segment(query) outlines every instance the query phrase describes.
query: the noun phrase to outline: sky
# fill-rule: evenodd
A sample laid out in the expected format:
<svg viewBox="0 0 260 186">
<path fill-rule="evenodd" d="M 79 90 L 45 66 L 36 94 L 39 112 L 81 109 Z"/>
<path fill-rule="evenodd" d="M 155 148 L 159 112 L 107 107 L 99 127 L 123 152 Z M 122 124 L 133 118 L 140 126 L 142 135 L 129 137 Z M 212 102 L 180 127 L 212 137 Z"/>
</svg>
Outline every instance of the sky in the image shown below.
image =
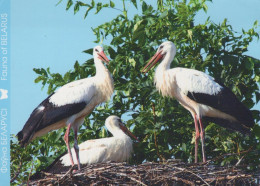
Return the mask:
<svg viewBox="0 0 260 186">
<path fill-rule="evenodd" d="M 34 80 L 37 76 L 32 68 L 45 68 L 50 67 L 51 72 L 57 72 L 63 74 L 73 68 L 76 59 L 81 64 L 92 56 L 81 52 L 82 51 L 96 46 L 95 37 L 91 29 L 115 17 L 119 13 L 115 10 L 107 9 L 99 15 L 93 15 L 92 12 L 87 19 L 83 20 L 84 11 L 80 11 L 74 16 L 72 9 L 68 11 L 65 10 L 67 0 L 56 6 L 57 0 L 22 0 L 11 0 L 11 95 L 11 134 L 15 134 L 20 131 L 35 107 L 43 100 L 47 97 L 47 89 L 42 89 L 41 83 L 35 84 Z M 260 8 L 260 0 L 213 0 L 213 3 L 208 3 L 208 10 L 207 15 L 202 11 L 196 16 L 195 23 L 202 23 L 209 15 L 214 23 L 221 23 L 226 17 L 233 28 L 240 33 L 242 28 L 246 30 L 252 27 L 255 20 L 260 21 L 259 6 Z M 256 58 L 260 59 L 260 43 L 255 40 L 249 47 L 247 54 Z M 260 108 L 259 103 L 256 108 Z M 115 0 L 114 2 L 120 2 Z"/>
</svg>

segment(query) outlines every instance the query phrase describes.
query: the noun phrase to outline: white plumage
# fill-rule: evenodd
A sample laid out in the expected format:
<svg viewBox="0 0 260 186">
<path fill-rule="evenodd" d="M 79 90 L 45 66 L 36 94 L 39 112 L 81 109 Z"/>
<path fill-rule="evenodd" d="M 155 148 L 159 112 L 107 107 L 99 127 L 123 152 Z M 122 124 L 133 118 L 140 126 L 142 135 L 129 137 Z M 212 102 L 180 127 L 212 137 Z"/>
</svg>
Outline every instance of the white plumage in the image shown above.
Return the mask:
<svg viewBox="0 0 260 186">
<path fill-rule="evenodd" d="M 77 134 L 79 127 L 84 121 L 85 116 L 91 113 L 96 106 L 101 103 L 108 100 L 111 96 L 114 90 L 113 80 L 110 73 L 104 65 L 103 62 L 110 62 L 104 53 L 102 46 L 96 46 L 93 50 L 94 61 L 96 68 L 96 76 L 74 81 L 63 86 L 43 101 L 32 113 L 21 131 L 17 134 L 19 142 L 23 146 L 28 144 L 32 140 L 54 130 L 67 126 L 67 130 L 64 137 L 69 153 L 70 154 L 69 138 L 70 128 L 74 129 L 74 148 L 78 154 Z M 80 163 L 77 157 L 78 169 L 80 169 Z M 71 156 L 71 162 L 74 166 L 74 162 Z"/>
<path fill-rule="evenodd" d="M 97 91 L 95 85 L 95 77 L 91 77 L 89 78 L 83 79 L 72 82 L 65 85 L 56 91 L 55 94 L 50 97 L 49 101 L 55 105 L 56 106 L 60 106 L 68 104 L 78 103 L 83 101 L 87 103 L 92 99 L 96 91 Z"/>
<path fill-rule="evenodd" d="M 254 121 L 251 113 L 236 97 L 228 88 L 214 80 L 214 78 L 202 72 L 193 69 L 181 68 L 176 68 L 170 69 L 170 65 L 176 53 L 176 47 L 172 42 L 166 41 L 160 45 L 156 53 L 144 68 L 143 72 L 148 72 L 161 58 L 162 60 L 155 71 L 154 80 L 156 87 L 162 95 L 176 98 L 183 107 L 190 111 L 194 119 L 196 132 L 195 143 L 195 162 L 197 162 L 197 156 L 198 140 L 201 136 L 203 162 L 205 162 L 206 158 L 204 150 L 204 128 L 201 119 L 203 118 L 209 121 L 212 121 L 224 127 L 241 132 L 246 134 L 250 133 L 250 127 L 253 127 Z M 199 126 L 197 122 L 197 121 L 199 121 Z"/>
<path fill-rule="evenodd" d="M 212 77 L 200 71 L 192 69 L 180 68 L 176 68 L 169 70 L 169 72 L 167 73 L 175 74 L 177 86 L 182 90 L 184 94 L 187 94 L 189 92 L 205 93 L 206 94 L 215 95 L 219 93 L 223 87 L 216 83 Z"/>
<path fill-rule="evenodd" d="M 126 128 L 118 116 L 110 116 L 105 120 L 105 125 L 109 131 L 113 134 L 113 137 L 103 138 L 102 139 L 90 140 L 84 142 L 79 145 L 79 156 L 81 164 L 88 164 L 101 163 L 111 161 L 119 162 L 128 161 L 131 156 L 132 152 L 133 152 L 132 141 L 129 136 L 124 133 L 121 128 Z M 61 163 L 65 166 L 70 166 L 71 164 L 69 154 L 65 154 L 61 159 Z M 72 152 L 73 159 L 77 158 L 73 149 Z M 133 135 L 129 133 L 131 135 L 136 139 Z"/>
</svg>

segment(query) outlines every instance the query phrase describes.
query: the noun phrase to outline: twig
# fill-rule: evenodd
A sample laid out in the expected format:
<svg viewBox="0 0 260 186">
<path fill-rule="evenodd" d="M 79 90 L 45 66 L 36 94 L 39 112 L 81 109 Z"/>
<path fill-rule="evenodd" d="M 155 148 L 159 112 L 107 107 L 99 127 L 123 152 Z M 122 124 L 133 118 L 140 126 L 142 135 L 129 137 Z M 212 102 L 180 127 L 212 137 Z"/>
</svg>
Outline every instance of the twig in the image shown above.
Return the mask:
<svg viewBox="0 0 260 186">
<path fill-rule="evenodd" d="M 60 178 L 61 182 L 69 173 L 71 176 L 72 171 L 74 167 L 75 166 L 71 166 L 71 167 L 61 179 Z"/>
<path fill-rule="evenodd" d="M 238 166 L 244 158 L 245 156 L 245 155 L 241 157 L 235 165 L 236 166 Z"/>
<path fill-rule="evenodd" d="M 210 162 L 215 161 L 222 158 L 226 156 L 230 156 L 243 154 L 246 153 L 246 154 L 253 150 L 253 146 L 252 145 L 249 149 L 241 152 L 235 153 L 231 153 L 223 154 L 219 156 L 218 156 L 215 158 L 207 161 L 205 164 L 208 165 Z"/>
<path fill-rule="evenodd" d="M 89 170 L 92 172 L 99 171 L 100 171 L 112 168 L 113 167 L 115 166 L 106 166 L 108 167 L 103 167 Z"/>
<path fill-rule="evenodd" d="M 173 177 L 171 178 L 177 181 L 181 181 L 186 184 L 189 185 L 195 185 L 195 183 L 188 180 L 184 180 L 186 179 L 175 177 Z"/>
<path fill-rule="evenodd" d="M 43 179 L 39 180 L 39 182 L 43 182 L 53 180 L 55 180 L 55 178 L 45 178 L 47 179 Z"/>
<path fill-rule="evenodd" d="M 133 181 L 134 181 L 144 186 L 148 186 L 147 185 L 140 181 L 134 178 L 129 176 L 129 175 L 122 173 L 115 173 L 121 176 L 124 176 L 132 180 Z"/>
<path fill-rule="evenodd" d="M 11 183 L 16 180 L 17 177 L 19 176 L 23 162 L 22 159 L 21 159 L 19 163 L 19 165 L 18 169 L 15 174 L 14 177 L 10 180 L 10 184 Z"/>
<path fill-rule="evenodd" d="M 200 176 L 191 171 L 184 168 L 174 167 L 175 169 L 182 170 L 182 171 L 191 173 L 191 174 L 196 176 L 197 177 L 207 185 L 210 186 L 209 183 L 208 183 Z"/>
<path fill-rule="evenodd" d="M 34 160 L 33 158 L 32 163 L 32 164 L 31 168 L 27 182 L 27 186 L 29 186 L 29 183 L 31 175 L 33 168 L 34 162 L 33 164 Z"/>
<path fill-rule="evenodd" d="M 227 182 L 229 182 L 237 178 L 249 178 L 253 177 L 250 175 L 236 175 L 232 176 L 229 175 L 225 176 L 224 176 L 216 178 L 206 178 L 205 180 L 209 182 L 213 180 L 213 181 L 217 181 L 230 180 Z"/>
</svg>

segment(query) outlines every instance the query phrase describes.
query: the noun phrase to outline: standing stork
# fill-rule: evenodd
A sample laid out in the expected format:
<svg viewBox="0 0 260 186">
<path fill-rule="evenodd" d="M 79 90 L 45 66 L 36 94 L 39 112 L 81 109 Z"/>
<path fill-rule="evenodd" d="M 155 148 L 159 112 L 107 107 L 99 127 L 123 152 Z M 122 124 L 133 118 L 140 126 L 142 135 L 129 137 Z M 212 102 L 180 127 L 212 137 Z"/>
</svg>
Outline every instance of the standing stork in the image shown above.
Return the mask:
<svg viewBox="0 0 260 186">
<path fill-rule="evenodd" d="M 202 119 L 206 119 L 207 121 L 211 121 L 223 127 L 238 131 L 244 134 L 250 134 L 250 128 L 254 126 L 254 120 L 249 109 L 244 106 L 236 97 L 233 92 L 210 76 L 200 71 L 184 68 L 176 68 L 170 69 L 170 65 L 176 53 L 176 46 L 170 41 L 166 41 L 160 45 L 156 53 L 147 64 L 141 72 L 147 73 L 159 60 L 162 60 L 155 71 L 154 80 L 156 87 L 163 96 L 175 97 L 183 107 L 187 109 L 192 115 L 194 120 L 196 133 L 195 140 L 195 161 L 197 164 L 198 139 L 201 138 L 203 162 L 206 162 L 206 159 L 204 147 L 204 128 L 202 123 Z M 198 131 L 200 126 L 200 132 Z"/>
<path fill-rule="evenodd" d="M 17 134 L 19 142 L 22 146 L 24 146 L 37 137 L 39 137 L 51 131 L 67 126 L 67 129 L 64 136 L 65 143 L 66 143 L 72 167 L 74 163 L 71 153 L 69 142 L 69 137 L 70 129 L 72 128 L 74 132 L 74 149 L 75 149 L 78 168 L 80 170 L 79 150 L 78 146 L 77 135 L 80 125 L 84 122 L 84 118 L 93 111 L 94 108 L 99 104 L 109 99 L 114 91 L 114 87 L 113 80 L 109 71 L 102 62 L 103 61 L 108 64 L 109 60 L 104 53 L 102 46 L 96 46 L 93 50 L 94 61 L 96 68 L 96 74 L 95 76 L 75 81 L 67 84 L 63 86 L 54 93 L 49 96 L 36 108 L 34 110 L 25 124 L 22 130 Z"/>
<path fill-rule="evenodd" d="M 111 132 L 113 136 L 111 137 L 99 139 L 92 140 L 88 140 L 84 142 L 79 145 L 79 155 L 82 164 L 87 164 L 102 163 L 106 162 L 111 161 L 119 162 L 128 161 L 133 151 L 132 141 L 129 136 L 130 136 L 138 141 L 138 140 L 127 128 L 122 122 L 120 118 L 117 116 L 112 115 L 107 118 L 105 122 L 106 129 Z M 70 166 L 71 162 L 68 154 L 67 154 L 60 158 L 62 164 L 65 166 Z M 74 154 L 72 150 L 73 159 L 75 156 L 75 152 Z"/>
</svg>

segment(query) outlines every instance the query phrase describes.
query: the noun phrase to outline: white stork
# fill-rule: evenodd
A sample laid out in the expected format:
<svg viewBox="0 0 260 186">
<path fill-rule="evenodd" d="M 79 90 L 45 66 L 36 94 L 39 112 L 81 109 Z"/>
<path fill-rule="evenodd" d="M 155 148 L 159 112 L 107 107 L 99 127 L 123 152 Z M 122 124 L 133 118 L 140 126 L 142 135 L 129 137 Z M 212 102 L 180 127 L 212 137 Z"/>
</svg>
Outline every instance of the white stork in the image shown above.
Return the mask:
<svg viewBox="0 0 260 186">
<path fill-rule="evenodd" d="M 112 115 L 107 118 L 105 122 L 106 129 L 112 133 L 113 137 L 92 140 L 88 140 L 84 142 L 79 145 L 79 156 L 82 164 L 87 164 L 102 163 L 106 162 L 111 161 L 119 162 L 128 161 L 131 156 L 132 152 L 133 152 L 132 141 L 128 135 L 129 135 L 138 141 L 138 140 L 126 127 L 122 122 L 120 118 L 117 116 Z M 69 153 L 60 158 L 61 162 L 64 166 L 71 166 L 71 163 Z M 76 158 L 74 151 L 72 151 L 73 158 Z"/>
<path fill-rule="evenodd" d="M 19 142 L 22 146 L 24 146 L 37 137 L 39 137 L 51 131 L 67 126 L 67 129 L 64 138 L 70 156 L 71 164 L 74 165 L 74 162 L 72 158 L 69 143 L 69 136 L 70 128 L 72 128 L 74 132 L 74 148 L 76 152 L 76 157 L 79 171 L 80 169 L 80 161 L 78 155 L 78 151 L 77 133 L 80 126 L 84 121 L 85 117 L 92 112 L 97 105 L 109 99 L 114 91 L 114 84 L 110 73 L 101 61 L 105 61 L 108 65 L 109 60 L 104 53 L 102 46 L 96 46 L 93 50 L 94 61 L 96 68 L 96 74 L 95 76 L 75 81 L 67 84 L 63 86 L 54 93 L 49 96 L 36 108 L 34 110 L 25 124 L 22 130 L 17 134 Z"/>
<path fill-rule="evenodd" d="M 195 162 L 197 162 L 198 139 L 201 137 L 202 150 L 203 162 L 206 162 L 206 158 L 204 148 L 204 128 L 202 123 L 202 119 L 216 123 L 223 127 L 238 131 L 244 134 L 250 134 L 250 129 L 254 124 L 254 120 L 249 109 L 244 106 L 229 89 L 219 82 L 218 82 L 212 77 L 200 71 L 184 68 L 176 68 L 170 69 L 170 65 L 176 53 L 176 46 L 170 41 L 166 41 L 160 45 L 156 53 L 147 64 L 141 72 L 147 73 L 160 59 L 162 60 L 155 71 L 154 80 L 157 90 L 164 96 L 175 97 L 183 107 L 187 109 L 192 114 L 195 124 L 196 135 L 195 138 Z M 200 126 L 200 132 L 198 131 Z"/>
</svg>

